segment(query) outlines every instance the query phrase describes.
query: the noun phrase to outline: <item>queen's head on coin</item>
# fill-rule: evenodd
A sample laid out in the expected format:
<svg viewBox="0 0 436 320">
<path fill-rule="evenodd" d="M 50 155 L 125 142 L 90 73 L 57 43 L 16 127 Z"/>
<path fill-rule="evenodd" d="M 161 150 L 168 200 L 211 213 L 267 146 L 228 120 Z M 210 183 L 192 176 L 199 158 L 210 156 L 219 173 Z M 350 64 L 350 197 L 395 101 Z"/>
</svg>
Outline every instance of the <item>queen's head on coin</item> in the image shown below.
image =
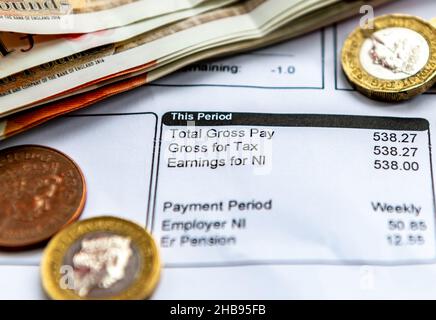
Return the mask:
<svg viewBox="0 0 436 320">
<path fill-rule="evenodd" d="M 58 174 L 58 167 L 48 166 L 36 162 L 32 166 L 32 171 L 29 175 L 29 170 L 25 167 L 21 170 L 13 167 L 11 171 L 7 169 L 0 173 L 0 179 L 9 187 L 0 193 L 0 201 L 4 213 L 2 216 L 3 220 L 6 216 L 21 222 L 31 222 L 41 218 L 41 216 L 50 211 L 52 207 L 56 205 L 55 202 L 59 200 L 63 181 L 63 177 Z"/>
<path fill-rule="evenodd" d="M 387 80 L 401 80 L 417 74 L 428 62 L 430 55 L 430 46 L 424 37 L 416 31 L 406 28 L 396 28 L 388 28 L 377 31 L 364 41 L 360 54 L 360 60 L 363 67 L 367 72 L 377 78 Z"/>
<path fill-rule="evenodd" d="M 129 237 L 106 233 L 97 232 L 89 234 L 73 243 L 66 253 L 63 268 L 65 273 L 64 282 L 64 287 L 75 291 L 80 297 L 87 298 L 102 298 L 115 295 L 128 288 L 136 278 L 140 265 L 138 250 L 134 245 Z"/>
</svg>

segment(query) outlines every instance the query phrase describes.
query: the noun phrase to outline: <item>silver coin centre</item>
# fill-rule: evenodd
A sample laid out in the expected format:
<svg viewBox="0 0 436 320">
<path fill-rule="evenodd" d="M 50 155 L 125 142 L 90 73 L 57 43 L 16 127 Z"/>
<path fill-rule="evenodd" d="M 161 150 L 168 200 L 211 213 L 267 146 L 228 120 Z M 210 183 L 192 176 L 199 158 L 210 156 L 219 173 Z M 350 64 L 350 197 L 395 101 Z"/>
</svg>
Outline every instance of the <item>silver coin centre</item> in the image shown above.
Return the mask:
<svg viewBox="0 0 436 320">
<path fill-rule="evenodd" d="M 401 80 L 415 75 L 423 69 L 427 63 L 430 57 L 430 46 L 424 37 L 416 31 L 406 28 L 395 27 L 393 28 L 387 28 L 376 32 L 369 38 L 365 40 L 362 46 L 360 54 L 360 60 L 363 67 L 369 74 L 377 78 L 385 80 Z"/>
</svg>

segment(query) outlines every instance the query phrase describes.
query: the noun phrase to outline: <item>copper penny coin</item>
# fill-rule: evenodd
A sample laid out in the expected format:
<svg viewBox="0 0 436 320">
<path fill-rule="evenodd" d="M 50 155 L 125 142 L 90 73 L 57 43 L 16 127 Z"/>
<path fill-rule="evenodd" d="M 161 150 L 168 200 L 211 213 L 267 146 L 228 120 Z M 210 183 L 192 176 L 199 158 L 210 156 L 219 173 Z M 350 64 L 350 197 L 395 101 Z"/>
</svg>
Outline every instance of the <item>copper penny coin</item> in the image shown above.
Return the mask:
<svg viewBox="0 0 436 320">
<path fill-rule="evenodd" d="M 76 220 L 82 212 L 86 197 L 86 185 L 82 172 L 74 161 L 61 152 L 51 148 L 35 145 L 21 145 L 0 150 L 0 246 L 14 248 L 34 245 L 48 239 L 65 226 Z"/>
</svg>

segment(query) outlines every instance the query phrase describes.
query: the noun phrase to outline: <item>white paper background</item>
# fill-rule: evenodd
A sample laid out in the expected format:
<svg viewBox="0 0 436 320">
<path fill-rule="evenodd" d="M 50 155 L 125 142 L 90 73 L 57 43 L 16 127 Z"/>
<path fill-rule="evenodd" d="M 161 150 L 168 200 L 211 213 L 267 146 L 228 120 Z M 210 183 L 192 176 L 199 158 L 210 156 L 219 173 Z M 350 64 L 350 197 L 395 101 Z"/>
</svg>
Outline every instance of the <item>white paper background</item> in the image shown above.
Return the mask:
<svg viewBox="0 0 436 320">
<path fill-rule="evenodd" d="M 212 268 L 164 268 L 162 279 L 154 298 L 185 299 L 210 299 L 253 298 L 259 299 L 290 298 L 436 298 L 436 265 L 412 265 L 389 267 L 384 266 L 267 265 Z M 146 219 L 148 200 L 150 165 L 153 143 L 154 117 L 149 115 L 123 116 L 99 117 L 58 119 L 47 125 L 7 141 L 2 146 L 26 143 L 38 143 L 55 147 L 69 154 L 83 167 L 89 186 L 88 203 L 85 210 L 84 217 L 109 213 L 131 218 L 139 222 Z M 201 86 L 168 87 L 156 86 L 145 87 L 110 99 L 80 112 L 84 114 L 154 112 L 160 116 L 170 110 L 296 113 L 341 114 L 406 117 L 419 117 L 429 119 L 432 140 L 436 141 L 434 126 L 436 122 L 436 102 L 434 94 L 427 94 L 405 103 L 390 105 L 371 101 L 357 93 L 335 89 L 335 65 L 334 28 L 328 28 L 325 32 L 325 89 L 259 89 L 239 87 Z M 37 263 L 39 253 L 24 253 L 17 257 L 1 256 L 0 279 L 0 298 L 45 298 L 40 288 L 39 267 L 31 265 Z M 305 43 L 302 39 L 277 47 L 295 55 L 295 65 L 306 65 L 301 80 L 290 77 L 289 84 L 308 83 L 319 85 L 319 76 L 322 71 L 321 59 L 305 61 L 304 57 L 313 57 L 320 52 L 316 32 L 305 39 L 316 39 L 316 43 L 293 49 L 291 43 Z M 416 14 L 429 18 L 436 13 L 436 3 L 432 0 L 401 1 L 375 13 L 398 12 Z M 337 26 L 339 47 L 350 27 L 356 25 L 356 21 Z M 243 64 L 244 70 L 256 64 L 257 56 L 249 55 L 246 62 L 236 57 L 234 63 Z M 260 74 L 254 80 L 248 70 L 245 83 L 259 85 L 259 78 L 269 79 L 270 73 Z M 184 83 L 180 75 L 173 75 L 160 83 Z M 184 84 L 199 84 L 206 78 L 200 74 L 197 79 L 191 75 Z M 270 64 L 268 70 L 282 63 L 282 57 L 272 60 L 261 60 L 266 64 Z M 341 79 L 341 71 L 338 67 L 338 87 L 348 87 Z M 235 176 L 234 186 L 244 185 Z M 358 193 L 361 186 L 357 185 L 350 186 Z M 226 80 L 221 74 L 216 84 Z M 428 184 L 421 188 L 427 193 Z M 280 79 L 280 85 L 288 82 Z M 261 84 L 268 86 L 268 80 Z"/>
</svg>

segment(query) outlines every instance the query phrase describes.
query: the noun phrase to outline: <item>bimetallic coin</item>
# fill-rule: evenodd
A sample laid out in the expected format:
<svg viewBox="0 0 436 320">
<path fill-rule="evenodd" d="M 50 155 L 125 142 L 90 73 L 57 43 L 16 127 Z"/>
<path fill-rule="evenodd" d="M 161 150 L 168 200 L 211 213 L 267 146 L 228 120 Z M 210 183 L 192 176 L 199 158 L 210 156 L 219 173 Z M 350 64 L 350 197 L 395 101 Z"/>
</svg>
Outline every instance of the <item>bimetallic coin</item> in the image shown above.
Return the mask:
<svg viewBox="0 0 436 320">
<path fill-rule="evenodd" d="M 36 244 L 48 239 L 65 226 L 79 218 L 84 206 L 86 197 L 86 189 L 84 177 L 76 163 L 64 154 L 51 148 L 33 145 L 22 145 L 0 150 L 0 247 L 20 248 Z"/>
<path fill-rule="evenodd" d="M 83 300 L 102 299 L 144 299 L 150 296 L 158 283 L 160 272 L 160 262 L 157 247 L 152 237 L 145 229 L 134 223 L 116 217 L 99 217 L 77 222 L 65 228 L 52 239 L 45 250 L 41 266 L 41 273 L 43 286 L 47 294 L 53 299 L 79 299 Z"/>
<path fill-rule="evenodd" d="M 409 99 L 428 90 L 436 83 L 436 29 L 432 24 L 416 17 L 403 15 L 388 15 L 377 18 L 373 21 L 374 28 L 358 28 L 350 34 L 345 43 L 342 52 L 342 63 L 345 74 L 351 83 L 362 93 L 373 99 L 388 101 L 400 101 Z"/>
</svg>

